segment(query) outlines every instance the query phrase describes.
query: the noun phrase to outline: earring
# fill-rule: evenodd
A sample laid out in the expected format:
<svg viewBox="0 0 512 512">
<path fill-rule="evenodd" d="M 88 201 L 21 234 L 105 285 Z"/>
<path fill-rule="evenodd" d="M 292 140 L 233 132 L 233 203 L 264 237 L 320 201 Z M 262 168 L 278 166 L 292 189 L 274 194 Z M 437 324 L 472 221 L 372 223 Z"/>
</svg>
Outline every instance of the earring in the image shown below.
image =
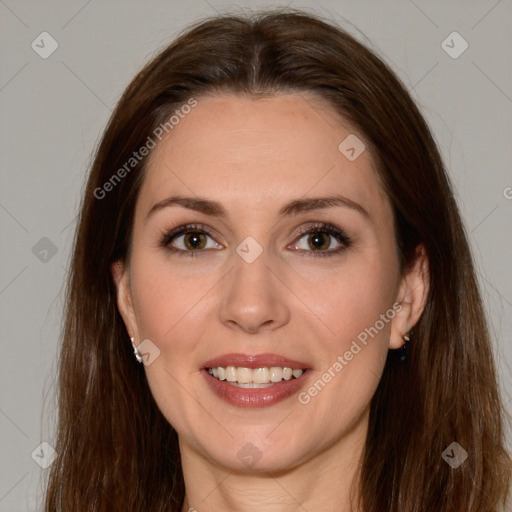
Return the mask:
<svg viewBox="0 0 512 512">
<path fill-rule="evenodd" d="M 136 358 L 139 363 L 142 363 L 143 359 L 141 354 L 137 348 L 134 341 L 135 338 L 131 337 L 133 338 L 130 338 L 133 349 L 134 350 L 134 354 Z"/>
<path fill-rule="evenodd" d="M 398 360 L 401 364 L 405 364 L 407 361 L 407 345 L 410 341 L 412 336 L 412 331 L 409 331 L 402 336 L 404 343 L 398 350 L 397 348 L 397 356 Z"/>
</svg>

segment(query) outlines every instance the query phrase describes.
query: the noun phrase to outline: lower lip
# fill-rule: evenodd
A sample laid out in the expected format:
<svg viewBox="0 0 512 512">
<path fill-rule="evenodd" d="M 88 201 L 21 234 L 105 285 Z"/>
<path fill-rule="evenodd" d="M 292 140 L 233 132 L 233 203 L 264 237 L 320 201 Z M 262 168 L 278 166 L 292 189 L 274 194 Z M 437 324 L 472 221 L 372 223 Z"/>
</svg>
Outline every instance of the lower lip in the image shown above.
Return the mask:
<svg viewBox="0 0 512 512">
<path fill-rule="evenodd" d="M 269 387 L 263 388 L 241 388 L 230 384 L 225 381 L 221 381 L 210 375 L 206 369 L 202 369 L 202 373 L 211 390 L 220 398 L 230 404 L 238 407 L 253 408 L 259 408 L 273 405 L 282 401 L 297 393 L 303 387 L 307 373 L 303 374 L 298 378 L 294 378 L 287 381 L 283 380 Z"/>
</svg>

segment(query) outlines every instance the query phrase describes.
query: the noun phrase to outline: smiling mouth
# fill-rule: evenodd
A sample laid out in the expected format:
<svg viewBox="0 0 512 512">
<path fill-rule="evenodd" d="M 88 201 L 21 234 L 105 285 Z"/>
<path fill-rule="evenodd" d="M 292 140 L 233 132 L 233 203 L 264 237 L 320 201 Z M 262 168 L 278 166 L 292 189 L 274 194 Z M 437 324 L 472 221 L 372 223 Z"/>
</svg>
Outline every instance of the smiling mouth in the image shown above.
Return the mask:
<svg viewBox="0 0 512 512">
<path fill-rule="evenodd" d="M 277 366 L 267 367 L 251 368 L 231 366 L 225 367 L 216 367 L 206 368 L 207 372 L 213 377 L 219 381 L 223 381 L 235 387 L 246 388 L 263 388 L 270 387 L 283 381 L 287 381 L 300 378 L 306 370 L 304 369 L 293 369 L 290 367 L 281 367 Z"/>
</svg>

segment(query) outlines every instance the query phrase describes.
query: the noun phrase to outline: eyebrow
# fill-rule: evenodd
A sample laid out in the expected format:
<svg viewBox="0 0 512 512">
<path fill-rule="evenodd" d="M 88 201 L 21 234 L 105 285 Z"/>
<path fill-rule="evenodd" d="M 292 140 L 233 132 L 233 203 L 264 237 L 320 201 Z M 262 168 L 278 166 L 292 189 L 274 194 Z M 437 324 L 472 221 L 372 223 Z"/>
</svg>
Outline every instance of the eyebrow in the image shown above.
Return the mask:
<svg viewBox="0 0 512 512">
<path fill-rule="evenodd" d="M 343 196 L 337 195 L 330 195 L 314 198 L 304 198 L 293 200 L 282 207 L 279 212 L 280 217 L 291 216 L 315 210 L 324 209 L 334 207 L 344 207 L 356 211 L 368 220 L 371 220 L 369 213 L 359 204 Z M 146 221 L 157 212 L 163 209 L 174 206 L 179 206 L 212 216 L 227 219 L 227 212 L 220 203 L 200 197 L 187 197 L 176 195 L 162 200 L 153 205 L 146 216 Z"/>
</svg>

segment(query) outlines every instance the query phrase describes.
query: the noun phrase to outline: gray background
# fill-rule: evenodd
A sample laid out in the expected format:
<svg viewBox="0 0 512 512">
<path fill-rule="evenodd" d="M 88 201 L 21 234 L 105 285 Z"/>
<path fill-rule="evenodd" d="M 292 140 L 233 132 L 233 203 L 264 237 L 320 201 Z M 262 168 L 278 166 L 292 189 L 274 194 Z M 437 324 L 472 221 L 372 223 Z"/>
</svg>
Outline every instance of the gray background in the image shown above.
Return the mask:
<svg viewBox="0 0 512 512">
<path fill-rule="evenodd" d="M 79 198 L 93 150 L 119 96 L 139 68 L 190 22 L 205 16 L 249 6 L 253 8 L 285 5 L 266 2 L 170 1 L 26 1 L 0 0 L 1 75 L 0 80 L 1 178 L 0 201 L 1 260 L 0 272 L 1 344 L 0 375 L 0 511 L 31 511 L 40 509 L 42 470 L 31 457 L 49 460 L 48 447 L 38 448 L 39 443 L 52 440 L 56 358 L 63 301 L 62 293 Z M 418 101 L 438 141 L 452 179 L 473 249 L 484 298 L 489 314 L 503 391 L 508 410 L 512 411 L 511 333 L 512 281 L 510 266 L 512 253 L 511 220 L 512 215 L 511 134 L 512 104 L 511 77 L 512 1 L 438 1 L 414 0 L 374 1 L 338 0 L 317 2 L 291 1 L 291 7 L 304 8 L 337 20 L 361 40 L 368 38 L 372 47 L 390 63 Z M 456 59 L 450 57 L 440 44 L 455 30 L 470 44 L 467 50 Z M 45 30 L 59 43 L 56 52 L 43 60 L 30 45 Z M 448 41 L 457 51 L 461 43 Z"/>
</svg>

